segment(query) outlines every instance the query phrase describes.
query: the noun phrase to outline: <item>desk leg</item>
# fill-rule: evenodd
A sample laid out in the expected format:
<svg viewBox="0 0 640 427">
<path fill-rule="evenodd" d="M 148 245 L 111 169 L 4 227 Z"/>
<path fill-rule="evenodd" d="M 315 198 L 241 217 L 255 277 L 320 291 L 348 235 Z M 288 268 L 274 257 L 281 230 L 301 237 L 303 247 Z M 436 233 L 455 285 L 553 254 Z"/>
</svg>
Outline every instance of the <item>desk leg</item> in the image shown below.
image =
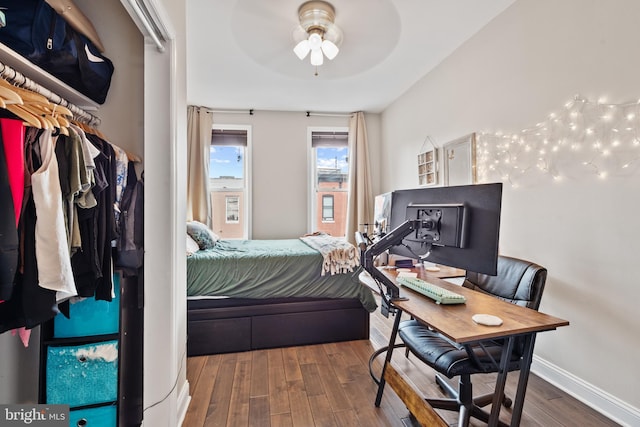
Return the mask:
<svg viewBox="0 0 640 427">
<path fill-rule="evenodd" d="M 518 385 L 513 407 L 511 422 L 510 426 L 514 427 L 519 426 L 523 410 L 525 396 L 528 382 L 536 335 L 535 333 L 525 336 L 525 344 L 523 358 L 521 362 L 521 367 L 519 376 Z"/>
<path fill-rule="evenodd" d="M 386 368 L 392 357 L 393 350 L 394 348 L 402 312 L 401 310 L 396 310 L 395 318 L 393 328 L 391 333 L 388 347 L 387 352 L 380 379 L 379 385 L 375 402 L 375 406 L 378 407 L 380 406 L 383 393 L 386 381 L 385 380 L 385 374 Z"/>
<path fill-rule="evenodd" d="M 496 383 L 490 416 L 488 424 L 489 427 L 498 427 L 500 410 L 508 372 L 508 368 L 513 348 L 515 337 L 512 336 L 508 338 L 506 345 L 503 346 L 501 357 L 501 361 Z"/>
</svg>

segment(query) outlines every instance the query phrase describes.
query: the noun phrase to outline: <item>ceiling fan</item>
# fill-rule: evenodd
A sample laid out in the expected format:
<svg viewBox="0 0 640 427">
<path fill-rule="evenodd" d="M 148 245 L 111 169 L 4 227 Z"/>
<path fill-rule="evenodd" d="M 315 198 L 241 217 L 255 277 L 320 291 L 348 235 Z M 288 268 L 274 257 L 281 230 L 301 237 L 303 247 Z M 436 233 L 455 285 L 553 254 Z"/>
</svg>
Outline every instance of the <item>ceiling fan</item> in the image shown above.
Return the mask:
<svg viewBox="0 0 640 427">
<path fill-rule="evenodd" d="M 342 32 L 339 27 L 335 24 L 335 9 L 331 4 L 325 1 L 317 0 L 304 2 L 298 9 L 299 23 L 293 33 L 295 43 L 294 52 L 300 60 L 305 59 L 310 53 L 310 61 L 313 66 L 320 66 L 323 64 L 325 55 L 329 60 L 333 60 L 339 52 L 339 46 L 342 40 Z"/>
</svg>

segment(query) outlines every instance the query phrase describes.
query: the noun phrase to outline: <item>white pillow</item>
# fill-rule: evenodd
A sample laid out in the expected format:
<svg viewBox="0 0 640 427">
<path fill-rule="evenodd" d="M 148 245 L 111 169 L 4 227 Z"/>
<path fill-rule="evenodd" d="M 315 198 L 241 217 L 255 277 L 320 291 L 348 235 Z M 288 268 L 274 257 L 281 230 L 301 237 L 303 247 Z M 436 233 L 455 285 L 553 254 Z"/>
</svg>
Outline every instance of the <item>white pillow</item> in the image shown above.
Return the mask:
<svg viewBox="0 0 640 427">
<path fill-rule="evenodd" d="M 186 250 L 187 256 L 191 256 L 192 255 L 196 252 L 200 250 L 200 248 L 197 242 L 187 234 L 186 237 Z"/>
<path fill-rule="evenodd" d="M 207 225 L 204 224 L 197 221 L 187 222 L 187 232 L 190 237 L 198 244 L 200 249 L 204 250 L 213 248 L 218 240 L 219 240 L 219 236 L 209 229 Z"/>
</svg>

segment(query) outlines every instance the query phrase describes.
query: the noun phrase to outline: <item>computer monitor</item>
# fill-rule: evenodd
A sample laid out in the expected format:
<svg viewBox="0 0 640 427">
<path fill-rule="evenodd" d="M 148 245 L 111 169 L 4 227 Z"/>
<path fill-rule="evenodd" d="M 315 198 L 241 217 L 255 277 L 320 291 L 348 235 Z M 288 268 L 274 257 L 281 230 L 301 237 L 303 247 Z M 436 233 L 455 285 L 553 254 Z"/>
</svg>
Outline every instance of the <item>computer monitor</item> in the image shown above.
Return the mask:
<svg viewBox="0 0 640 427">
<path fill-rule="evenodd" d="M 497 275 L 497 267 L 502 191 L 502 183 L 424 188 L 393 191 L 391 199 L 391 215 L 388 229 L 393 230 L 407 221 L 419 221 L 420 225 L 403 239 L 401 244 L 393 246 L 389 249 L 391 253 L 489 275 Z"/>
</svg>

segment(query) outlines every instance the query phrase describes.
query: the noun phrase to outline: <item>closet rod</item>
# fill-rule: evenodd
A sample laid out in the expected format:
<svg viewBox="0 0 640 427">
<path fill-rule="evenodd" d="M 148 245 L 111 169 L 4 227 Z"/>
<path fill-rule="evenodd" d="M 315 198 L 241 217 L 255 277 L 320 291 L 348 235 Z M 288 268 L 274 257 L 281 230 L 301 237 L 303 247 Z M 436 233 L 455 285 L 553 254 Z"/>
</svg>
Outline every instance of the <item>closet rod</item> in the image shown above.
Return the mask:
<svg viewBox="0 0 640 427">
<path fill-rule="evenodd" d="M 0 77 L 15 85 L 35 92 L 43 96 L 53 103 L 68 108 L 74 114 L 74 118 L 93 127 L 97 127 L 101 122 L 100 118 L 92 114 L 69 102 L 60 96 L 25 76 L 11 67 L 1 62 L 0 63 Z"/>
</svg>

